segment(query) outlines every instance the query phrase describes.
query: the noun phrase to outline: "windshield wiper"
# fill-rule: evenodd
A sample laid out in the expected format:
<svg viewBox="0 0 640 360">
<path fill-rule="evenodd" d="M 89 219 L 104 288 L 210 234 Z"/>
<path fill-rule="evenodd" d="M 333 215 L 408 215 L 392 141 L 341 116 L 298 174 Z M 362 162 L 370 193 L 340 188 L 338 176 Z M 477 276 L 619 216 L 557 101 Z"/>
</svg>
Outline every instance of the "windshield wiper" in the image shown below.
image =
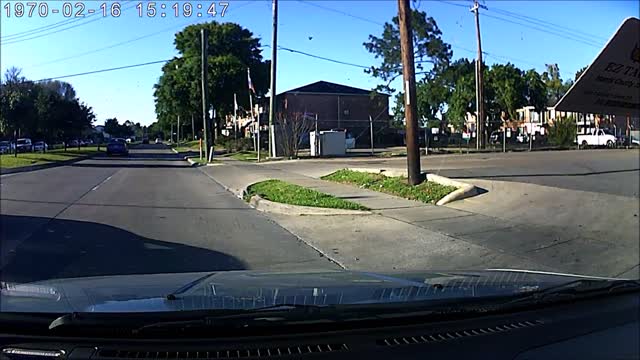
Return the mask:
<svg viewBox="0 0 640 360">
<path fill-rule="evenodd" d="M 560 301 L 573 300 L 583 298 L 627 292 L 640 291 L 640 280 L 608 280 L 581 279 L 531 292 L 527 292 L 524 296 L 514 299 L 505 303 L 506 306 L 514 305 L 551 303 Z"/>
</svg>

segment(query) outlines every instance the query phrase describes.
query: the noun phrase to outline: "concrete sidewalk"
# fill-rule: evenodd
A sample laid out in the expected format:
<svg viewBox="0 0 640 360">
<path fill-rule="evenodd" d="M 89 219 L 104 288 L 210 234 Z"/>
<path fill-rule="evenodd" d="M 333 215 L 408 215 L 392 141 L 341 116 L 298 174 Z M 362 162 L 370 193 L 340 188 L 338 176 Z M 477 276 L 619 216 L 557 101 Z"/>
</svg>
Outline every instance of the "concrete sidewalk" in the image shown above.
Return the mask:
<svg viewBox="0 0 640 360">
<path fill-rule="evenodd" d="M 510 268 L 565 272 L 589 275 L 637 277 L 638 251 L 595 240 L 577 232 L 558 227 L 541 224 L 530 225 L 452 207 L 429 205 L 347 185 L 332 183 L 298 173 L 285 171 L 269 164 L 262 165 L 225 159 L 220 166 L 200 168 L 203 172 L 238 196 L 249 184 L 268 179 L 279 179 L 310 188 L 367 206 L 373 210 L 374 215 L 344 216 L 294 216 L 275 214 L 265 214 L 270 218 L 345 267 L 364 270 L 395 270 Z M 336 170 L 322 165 L 323 171 L 310 174 L 316 176 Z"/>
</svg>

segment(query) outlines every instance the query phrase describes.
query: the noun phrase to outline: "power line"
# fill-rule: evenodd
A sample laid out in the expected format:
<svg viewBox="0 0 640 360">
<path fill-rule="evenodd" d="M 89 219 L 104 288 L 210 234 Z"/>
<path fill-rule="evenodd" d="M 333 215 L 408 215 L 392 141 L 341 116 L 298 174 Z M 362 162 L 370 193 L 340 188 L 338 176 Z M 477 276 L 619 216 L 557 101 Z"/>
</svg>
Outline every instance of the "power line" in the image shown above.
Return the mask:
<svg viewBox="0 0 640 360">
<path fill-rule="evenodd" d="M 339 64 L 351 66 L 360 68 L 364 69 L 368 69 L 371 67 L 338 60 L 312 54 L 297 50 L 281 46 L 278 46 L 278 49 L 300 54 L 310 57 L 327 61 Z"/>
<path fill-rule="evenodd" d="M 53 31 L 25 38 L 17 39 L 11 39 L 7 41 L 0 43 L 0 45 L 8 45 L 18 43 L 35 39 L 47 36 L 64 31 L 77 27 L 85 25 L 106 18 L 101 16 L 95 19 L 91 19 L 91 20 L 60 29 Z M 131 6 L 126 7 L 121 10 L 122 13 L 136 6 L 136 4 L 132 2 Z M 82 18 L 85 19 L 87 18 Z M 63 24 L 66 25 L 68 24 Z"/>
<path fill-rule="evenodd" d="M 548 25 L 553 26 L 559 29 L 563 29 L 566 31 L 584 35 L 587 39 L 594 38 L 600 39 L 603 41 L 607 41 L 608 39 L 603 37 L 592 34 L 576 29 L 557 24 L 541 19 L 518 13 L 497 8 L 493 8 L 489 11 L 494 11 L 501 14 L 515 17 L 523 19 L 527 19 L 532 22 L 536 22 L 543 25 Z"/>
<path fill-rule="evenodd" d="M 15 40 L 18 38 L 25 37 L 31 35 L 35 33 L 42 32 L 54 28 L 85 19 L 96 14 L 92 14 L 84 18 L 75 18 L 65 19 L 61 21 L 51 24 L 32 29 L 16 33 L 3 36 L 0 37 L 0 40 Z"/>
<path fill-rule="evenodd" d="M 522 26 L 553 35 L 566 39 L 571 40 L 595 47 L 600 47 L 603 45 L 592 39 L 596 37 L 578 30 L 572 29 L 546 21 L 504 10 L 498 9 L 489 9 L 489 11 L 494 11 L 497 13 L 515 17 L 527 23 L 524 23 L 485 13 L 482 15 L 487 17 Z M 441 3 L 458 7 L 468 8 L 466 5 L 440 0 Z M 554 26 L 558 29 L 546 29 L 538 26 L 550 26 Z M 577 34 L 578 32 L 588 35 L 588 36 Z"/>
<path fill-rule="evenodd" d="M 298 0 L 298 2 L 308 5 L 336 13 L 337 13 L 353 18 L 374 24 L 379 25 L 384 25 L 384 23 L 383 23 L 366 18 L 339 10 L 314 3 L 302 0 Z"/>
<path fill-rule="evenodd" d="M 160 34 L 167 31 L 197 23 L 188 22 L 177 26 L 174 26 L 141 36 L 120 42 L 107 46 L 72 55 L 66 57 L 60 58 L 45 62 L 34 65 L 31 67 L 38 67 L 76 58 L 88 55 L 109 49 L 128 44 L 137 41 Z M 236 10 L 251 4 L 256 3 L 253 1 L 249 1 L 245 3 L 233 8 Z M 232 13 L 229 13 L 228 16 L 232 15 Z"/>
<path fill-rule="evenodd" d="M 56 59 L 42 63 L 37 64 L 31 67 L 37 67 L 51 64 L 63 61 L 81 57 L 102 51 L 120 46 L 154 36 L 173 29 L 185 26 L 192 23 L 186 23 L 178 26 L 173 26 L 169 28 L 162 29 L 162 30 L 131 39 L 100 48 L 95 49 L 84 52 L 61 58 Z"/>
<path fill-rule="evenodd" d="M 531 25 L 503 18 L 493 15 L 484 13 L 483 16 L 519 25 L 533 29 L 542 32 L 557 36 L 568 40 L 572 40 L 587 45 L 598 48 L 602 47 L 602 45 L 594 41 L 581 39 L 572 35 L 562 34 L 561 32 L 557 32 L 548 30 Z"/>
<path fill-rule="evenodd" d="M 117 67 L 97 70 L 79 73 L 59 76 L 42 79 L 34 81 L 35 82 L 49 81 L 58 79 L 74 77 L 100 73 L 113 71 L 131 68 L 144 66 L 162 63 L 165 63 L 173 59 L 167 59 L 165 60 L 161 60 L 143 63 L 128 65 Z"/>
</svg>

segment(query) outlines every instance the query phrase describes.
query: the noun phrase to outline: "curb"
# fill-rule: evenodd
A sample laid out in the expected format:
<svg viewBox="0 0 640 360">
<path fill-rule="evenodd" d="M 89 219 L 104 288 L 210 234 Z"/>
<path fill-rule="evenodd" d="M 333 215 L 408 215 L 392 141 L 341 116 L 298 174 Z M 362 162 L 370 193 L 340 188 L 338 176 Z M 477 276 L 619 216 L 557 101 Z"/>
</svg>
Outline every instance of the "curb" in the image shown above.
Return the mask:
<svg viewBox="0 0 640 360">
<path fill-rule="evenodd" d="M 276 213 L 287 215 L 296 215 L 300 216 L 309 215 L 323 216 L 332 215 L 372 215 L 371 211 L 351 210 L 343 209 L 325 208 L 305 206 L 287 204 L 270 201 L 263 198 L 257 195 L 255 195 L 250 199 L 249 204 L 257 210 L 265 212 Z"/>
<path fill-rule="evenodd" d="M 479 194 L 478 188 L 474 185 L 461 182 L 453 180 L 449 178 L 434 174 L 426 174 L 426 179 L 442 185 L 449 186 L 454 186 L 458 189 L 450 193 L 439 200 L 436 204 L 440 206 L 445 205 L 451 202 L 474 196 Z"/>
<path fill-rule="evenodd" d="M 43 164 L 26 166 L 14 168 L 9 168 L 0 170 L 0 175 L 5 175 L 33 171 L 62 166 L 65 166 L 73 163 L 91 158 L 91 155 L 83 155 L 70 160 L 67 160 Z"/>
<path fill-rule="evenodd" d="M 219 166 L 224 164 L 218 163 L 212 163 L 202 164 L 195 161 L 190 158 L 192 157 L 189 157 L 185 156 L 184 159 L 185 160 L 194 167 L 205 166 Z"/>
<path fill-rule="evenodd" d="M 436 205 L 440 206 L 445 205 L 451 202 L 474 196 L 480 193 L 478 188 L 474 185 L 458 181 L 439 175 L 428 173 L 426 175 L 427 181 L 431 181 L 438 184 L 446 186 L 452 186 L 457 188 L 456 190 L 450 193 L 439 200 Z M 347 168 L 347 170 L 372 173 L 382 174 L 386 176 L 407 176 L 407 172 L 399 170 L 392 170 L 368 168 Z"/>
</svg>

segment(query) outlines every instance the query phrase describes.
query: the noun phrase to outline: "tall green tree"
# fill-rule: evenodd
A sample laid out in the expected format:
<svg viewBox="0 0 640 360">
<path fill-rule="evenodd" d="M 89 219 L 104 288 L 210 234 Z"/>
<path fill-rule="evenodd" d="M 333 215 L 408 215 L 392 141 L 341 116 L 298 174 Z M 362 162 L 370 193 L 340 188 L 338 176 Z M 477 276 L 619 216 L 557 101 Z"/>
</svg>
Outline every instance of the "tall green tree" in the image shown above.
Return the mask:
<svg viewBox="0 0 640 360">
<path fill-rule="evenodd" d="M 534 106 L 535 110 L 539 112 L 545 111 L 548 100 L 548 94 L 546 84 L 543 79 L 542 75 L 533 69 L 531 69 L 526 71 L 524 75 L 525 89 L 524 97 L 526 105 Z"/>
<path fill-rule="evenodd" d="M 258 96 L 264 95 L 267 90 L 269 78 L 269 62 L 262 59 L 260 39 L 255 37 L 252 32 L 234 23 L 224 23 L 210 22 L 188 26 L 176 34 L 174 44 L 179 55 L 162 67 L 162 74 L 154 88 L 157 118 L 163 129 L 168 130 L 171 124 L 175 124 L 179 114 L 185 122 L 192 115 L 198 118 L 197 128 L 202 128 L 201 117 L 201 55 L 200 30 L 204 28 L 208 29 L 208 84 L 209 102 L 216 110 L 218 120 L 233 112 L 233 95 L 236 94 L 240 106 L 248 108 L 248 98 L 247 67 L 251 72 L 252 81 Z"/>
<path fill-rule="evenodd" d="M 442 41 L 442 34 L 435 20 L 431 17 L 427 16 L 426 12 L 413 9 L 411 13 L 411 22 L 413 33 L 413 43 L 416 71 L 416 75 L 422 75 L 425 80 L 430 73 L 432 77 L 439 73 L 445 71 L 451 59 L 452 53 L 450 45 Z M 394 92 L 390 85 L 397 78 L 402 75 L 402 67 L 400 41 L 399 21 L 396 15 L 390 23 L 386 22 L 383 27 L 383 31 L 380 37 L 369 34 L 368 41 L 363 43 L 364 47 L 378 59 L 382 61 L 380 65 L 371 67 L 364 71 L 386 83 L 377 87 L 376 91 Z"/>
<path fill-rule="evenodd" d="M 547 64 L 545 73 L 544 71 L 542 77 L 547 87 L 548 99 L 548 106 L 554 106 L 559 101 L 573 84 L 573 79 L 568 79 L 565 81 L 562 80 L 560 73 L 559 68 L 557 64 Z"/>
<path fill-rule="evenodd" d="M 491 88 L 493 96 L 488 103 L 487 112 L 492 118 L 497 120 L 502 112 L 512 119 L 516 117 L 516 110 L 525 104 L 526 83 L 525 82 L 522 71 L 512 64 L 508 63 L 506 64 L 493 64 L 487 74 L 487 85 Z"/>
<path fill-rule="evenodd" d="M 449 80 L 450 88 L 449 97 L 447 101 L 447 106 L 446 115 L 449 123 L 460 129 L 464 123 L 467 113 L 475 113 L 476 101 L 475 91 L 476 87 L 475 80 L 475 61 L 464 58 L 455 61 L 448 70 L 446 75 Z"/>
</svg>

